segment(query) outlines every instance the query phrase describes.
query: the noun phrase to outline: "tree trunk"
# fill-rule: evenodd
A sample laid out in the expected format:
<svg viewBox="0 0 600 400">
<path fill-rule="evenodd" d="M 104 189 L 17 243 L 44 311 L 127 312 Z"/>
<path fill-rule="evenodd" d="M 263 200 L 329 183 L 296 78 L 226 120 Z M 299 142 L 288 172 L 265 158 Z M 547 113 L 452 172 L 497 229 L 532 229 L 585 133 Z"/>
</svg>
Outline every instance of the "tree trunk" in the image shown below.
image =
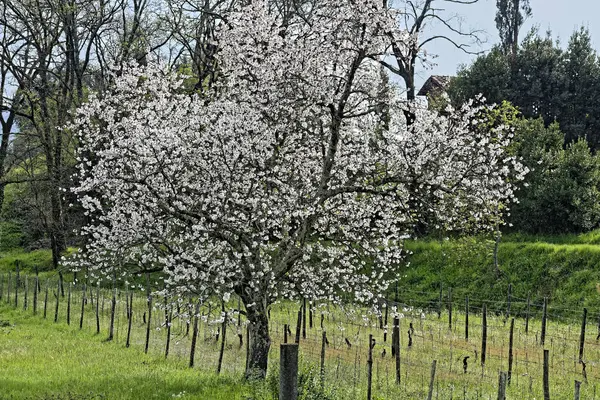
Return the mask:
<svg viewBox="0 0 600 400">
<path fill-rule="evenodd" d="M 249 338 L 249 352 L 246 367 L 245 375 L 246 379 L 264 379 L 266 375 L 268 362 L 268 355 L 271 342 L 269 332 L 267 308 L 257 301 L 253 307 L 246 307 L 247 311 Z"/>
</svg>

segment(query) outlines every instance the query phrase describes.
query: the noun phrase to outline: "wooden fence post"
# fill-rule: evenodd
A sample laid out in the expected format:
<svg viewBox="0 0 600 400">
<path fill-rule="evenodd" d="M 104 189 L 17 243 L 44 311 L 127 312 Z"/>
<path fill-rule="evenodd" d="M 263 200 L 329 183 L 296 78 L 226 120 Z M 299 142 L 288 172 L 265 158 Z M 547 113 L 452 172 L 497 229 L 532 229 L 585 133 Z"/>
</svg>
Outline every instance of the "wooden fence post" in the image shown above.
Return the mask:
<svg viewBox="0 0 600 400">
<path fill-rule="evenodd" d="M 481 363 L 482 369 L 485 365 L 486 358 L 487 336 L 487 307 L 485 303 L 483 305 L 482 327 L 482 338 L 481 359 Z"/>
<path fill-rule="evenodd" d="M 373 344 L 373 336 L 371 333 L 369 336 L 368 348 L 367 371 L 367 400 L 371 400 L 372 398 L 372 378 L 373 360 L 372 356 Z"/>
<path fill-rule="evenodd" d="M 84 317 L 84 313 L 86 301 L 86 286 L 85 282 L 82 286 L 82 292 L 81 311 L 80 318 L 79 329 L 81 330 L 83 326 Z"/>
<path fill-rule="evenodd" d="M 148 272 L 146 275 L 147 287 L 146 289 L 147 299 L 148 316 L 147 321 L 146 332 L 145 347 L 144 351 L 147 355 L 149 345 L 151 326 L 152 303 L 152 297 L 150 289 L 150 285 L 149 274 Z"/>
<path fill-rule="evenodd" d="M 433 362 L 431 368 L 431 373 L 430 378 L 429 389 L 428 393 L 427 400 L 432 400 L 433 396 L 433 392 L 435 377 L 437 360 L 433 360 Z"/>
<path fill-rule="evenodd" d="M 500 371 L 499 374 L 499 378 L 498 395 L 497 399 L 500 400 L 506 400 L 506 390 L 507 376 L 506 372 Z"/>
<path fill-rule="evenodd" d="M 303 298 L 302 315 L 302 338 L 305 339 L 306 339 L 306 313 L 307 315 L 306 308 L 307 310 L 306 303 L 306 298 Z"/>
<path fill-rule="evenodd" d="M 296 343 L 292 344 L 280 344 L 280 366 L 279 389 L 279 400 L 298 400 L 298 351 L 299 345 Z"/>
<path fill-rule="evenodd" d="M 544 350 L 543 371 L 543 384 L 544 400 L 550 400 L 549 379 L 549 350 Z"/>
<path fill-rule="evenodd" d="M 469 298 L 470 297 L 466 296 L 465 301 L 465 340 L 468 341 L 469 337 Z"/>
<path fill-rule="evenodd" d="M 525 329 L 525 333 L 528 334 L 529 327 L 530 309 L 530 294 L 528 294 L 527 300 L 526 319 Z"/>
<path fill-rule="evenodd" d="M 302 320 L 302 307 L 300 307 L 300 309 L 298 312 L 297 323 L 296 328 L 295 343 L 297 343 L 297 345 L 300 341 L 300 337 Z"/>
<path fill-rule="evenodd" d="M 442 318 L 441 317 L 442 307 L 443 287 L 441 283 L 440 284 L 439 300 L 437 313 L 438 315 L 438 319 Z"/>
<path fill-rule="evenodd" d="M 37 315 L 37 310 L 38 294 L 39 282 L 39 278 L 36 274 L 35 281 L 35 289 L 33 295 L 33 314 L 36 315 Z M 1 287 L 1 282 L 0 285 Z M 1 299 L 1 294 L 0 297 Z"/>
<path fill-rule="evenodd" d="M 388 322 L 388 316 L 389 308 L 386 300 L 384 303 L 385 308 L 384 319 L 384 326 L 385 328 L 383 338 L 384 344 L 387 340 Z"/>
<path fill-rule="evenodd" d="M 448 293 L 448 303 L 449 321 L 449 328 L 451 331 L 452 327 L 452 288 L 449 288 Z"/>
<path fill-rule="evenodd" d="M 14 263 L 16 264 L 16 268 L 15 287 L 15 300 L 14 302 L 15 308 L 18 307 L 18 293 L 20 282 L 20 263 L 18 260 Z"/>
<path fill-rule="evenodd" d="M 587 315 L 587 308 L 583 308 L 583 317 L 580 335 L 579 348 L 579 363 L 582 363 L 583 359 L 584 352 L 585 336 L 586 327 Z"/>
<path fill-rule="evenodd" d="M 107 339 L 109 341 L 113 340 L 114 334 L 114 323 L 115 319 L 116 301 L 116 290 L 117 292 L 116 283 L 116 274 L 113 274 L 113 286 L 111 304 L 111 311 L 110 320 L 109 331 L 109 335 Z"/>
<path fill-rule="evenodd" d="M 165 360 L 168 356 L 170 347 L 171 335 L 172 316 L 173 310 L 172 312 L 172 307 L 169 307 L 169 312 L 167 318 L 166 326 L 167 330 L 166 344 L 165 349 Z"/>
<path fill-rule="evenodd" d="M 580 400 L 580 390 L 581 382 L 577 380 L 575 380 L 574 398 L 574 400 Z"/>
<path fill-rule="evenodd" d="M 7 294 L 7 303 L 10 304 L 11 292 L 12 279 L 11 278 L 11 271 L 9 271 L 8 276 Z"/>
<path fill-rule="evenodd" d="M 58 320 L 59 304 L 59 300 L 61 293 L 62 287 L 60 278 L 58 281 L 58 285 L 57 289 L 56 298 L 55 313 L 54 320 L 55 324 Z"/>
<path fill-rule="evenodd" d="M 226 336 L 227 320 L 227 312 L 224 312 L 224 318 L 222 326 L 222 340 L 221 345 L 218 362 L 217 373 L 218 374 L 220 374 L 224 352 Z"/>
<path fill-rule="evenodd" d="M 24 297 L 24 301 L 23 310 L 27 310 L 28 306 L 28 293 L 29 289 L 28 282 L 28 277 L 29 276 L 25 275 L 25 280 Z"/>
<path fill-rule="evenodd" d="M 320 376 L 321 390 L 325 389 L 324 388 L 325 376 L 325 358 L 326 344 L 327 340 L 326 331 L 323 331 L 322 334 L 321 358 L 320 372 Z"/>
<path fill-rule="evenodd" d="M 541 333 L 540 344 L 543 346 L 545 343 L 546 330 L 547 314 L 547 297 L 544 297 L 543 309 L 542 322 Z"/>
<path fill-rule="evenodd" d="M 49 285 L 49 281 L 47 278 L 45 288 L 44 304 L 43 313 L 43 318 L 46 319 L 47 315 L 47 307 L 48 299 Z"/>
<path fill-rule="evenodd" d="M 508 288 L 507 297 L 507 304 L 506 319 L 507 321 L 509 317 L 510 319 L 511 305 L 512 288 L 512 284 L 509 284 Z"/>
<path fill-rule="evenodd" d="M 507 380 L 507 384 L 510 385 L 511 381 L 512 374 L 513 354 L 513 346 L 514 340 L 513 342 L 514 334 L 514 318 L 511 319 L 509 338 L 509 346 L 508 367 Z"/>
<path fill-rule="evenodd" d="M 71 282 L 69 282 L 68 285 L 67 307 L 67 325 L 70 325 L 71 304 Z"/>
<path fill-rule="evenodd" d="M 95 310 L 96 324 L 96 334 L 100 334 L 100 317 L 99 313 L 100 297 L 100 286 L 99 281 L 97 285 L 96 296 Z"/>
<path fill-rule="evenodd" d="M 198 333 L 198 328 L 200 308 L 201 301 L 200 299 L 196 302 L 194 318 L 194 323 L 192 337 L 190 353 L 190 357 L 189 366 L 191 369 L 194 365 L 195 353 L 196 344 Z"/>
<path fill-rule="evenodd" d="M 401 375 L 400 352 L 399 340 L 400 338 L 399 323 L 399 319 L 396 315 L 394 318 L 394 323 L 392 339 L 393 343 L 392 348 L 395 349 L 394 355 L 395 359 L 396 384 L 400 384 Z"/>
<path fill-rule="evenodd" d="M 128 326 L 127 330 L 126 347 L 130 347 L 130 342 L 131 330 L 133 314 L 133 292 L 132 290 L 129 294 L 129 307 L 127 312 L 128 316 Z"/>
</svg>

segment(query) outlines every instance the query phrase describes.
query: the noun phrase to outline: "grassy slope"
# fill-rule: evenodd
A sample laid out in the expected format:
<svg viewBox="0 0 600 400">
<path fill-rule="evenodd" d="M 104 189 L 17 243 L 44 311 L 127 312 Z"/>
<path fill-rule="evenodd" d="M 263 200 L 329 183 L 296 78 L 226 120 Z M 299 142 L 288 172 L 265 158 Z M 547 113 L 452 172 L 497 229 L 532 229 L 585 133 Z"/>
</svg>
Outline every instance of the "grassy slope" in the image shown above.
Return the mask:
<svg viewBox="0 0 600 400">
<path fill-rule="evenodd" d="M 58 324 L 18 311 L 2 303 L 0 307 L 0 325 L 7 325 L 1 321 L 8 321 L 10 326 L 0 326 L 0 398 L 6 399 L 164 399 L 179 396 L 188 399 L 248 399 L 253 389 L 243 383 L 239 377 L 220 377 L 194 369 L 188 369 L 185 360 L 177 359 L 166 360 L 158 355 L 146 355 L 137 349 L 125 349 L 120 345 L 103 341 L 104 336 L 100 337 L 87 330 L 80 331 L 72 326 Z"/>
<path fill-rule="evenodd" d="M 596 287 L 600 280 L 600 240 L 600 232 L 595 231 L 584 235 L 544 237 L 509 235 L 502 240 L 498 253 L 500 277 L 494 272 L 492 255 L 493 243 L 468 239 L 444 241 L 419 241 L 407 243 L 407 248 L 413 252 L 408 266 L 403 267 L 400 288 L 407 296 L 422 301 L 438 302 L 440 283 L 446 288 L 452 287 L 455 299 L 469 295 L 476 305 L 478 299 L 505 301 L 508 287 L 512 283 L 512 296 L 524 302 L 529 295 L 533 302 L 541 302 L 544 296 L 549 297 L 550 303 L 568 313 L 572 310 L 579 310 L 584 306 L 596 310 L 600 307 L 600 295 Z"/>
</svg>

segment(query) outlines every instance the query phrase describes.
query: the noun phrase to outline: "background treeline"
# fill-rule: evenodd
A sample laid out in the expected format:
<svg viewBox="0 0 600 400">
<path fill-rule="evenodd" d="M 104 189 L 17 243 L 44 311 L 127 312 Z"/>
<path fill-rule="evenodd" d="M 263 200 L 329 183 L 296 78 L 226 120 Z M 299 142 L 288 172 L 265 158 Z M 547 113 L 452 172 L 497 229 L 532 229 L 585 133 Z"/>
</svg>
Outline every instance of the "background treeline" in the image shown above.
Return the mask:
<svg viewBox="0 0 600 400">
<path fill-rule="evenodd" d="M 531 170 L 518 192 L 520 203 L 512 206 L 507 219 L 512 226 L 509 230 L 543 234 L 587 232 L 598 227 L 600 222 L 600 160 L 596 154 L 600 146 L 600 59 L 591 45 L 591 39 L 587 30 L 582 28 L 574 32 L 565 48 L 548 33 L 544 37 L 534 30 L 527 35 L 518 47 L 504 47 L 500 44 L 471 64 L 460 69 L 448 88 L 449 101 L 456 105 L 482 94 L 486 103 L 498 103 L 497 122 L 514 126 L 516 138 L 514 152 Z M 446 102 L 442 99 L 432 102 L 439 107 L 444 106 Z"/>
</svg>

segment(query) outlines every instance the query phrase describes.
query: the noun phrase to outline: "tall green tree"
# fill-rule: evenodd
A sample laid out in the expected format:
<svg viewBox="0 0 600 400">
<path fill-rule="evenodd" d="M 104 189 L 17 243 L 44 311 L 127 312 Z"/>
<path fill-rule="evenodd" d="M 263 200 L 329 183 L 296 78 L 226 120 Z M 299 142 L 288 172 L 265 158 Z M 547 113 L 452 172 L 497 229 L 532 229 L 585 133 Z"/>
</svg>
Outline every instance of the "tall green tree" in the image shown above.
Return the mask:
<svg viewBox="0 0 600 400">
<path fill-rule="evenodd" d="M 500 103 L 506 99 L 520 110 L 525 118 L 542 118 L 546 126 L 558 121 L 561 131 L 565 136 L 565 144 L 571 143 L 580 138 L 585 138 L 594 151 L 600 148 L 600 96 L 600 64 L 597 53 L 592 47 L 589 32 L 583 27 L 573 33 L 565 50 L 548 32 L 544 37 L 532 30 L 522 42 L 513 60 L 499 45 L 487 54 L 479 57 L 469 66 L 461 69 L 456 78 L 450 83 L 449 94 L 452 102 L 456 105 L 482 94 L 489 103 Z"/>
<path fill-rule="evenodd" d="M 495 20 L 499 34 L 502 48 L 505 54 L 510 53 L 513 59 L 516 57 L 518 47 L 520 30 L 526 18 L 531 17 L 532 11 L 529 0 L 497 0 L 497 12 Z"/>
</svg>

